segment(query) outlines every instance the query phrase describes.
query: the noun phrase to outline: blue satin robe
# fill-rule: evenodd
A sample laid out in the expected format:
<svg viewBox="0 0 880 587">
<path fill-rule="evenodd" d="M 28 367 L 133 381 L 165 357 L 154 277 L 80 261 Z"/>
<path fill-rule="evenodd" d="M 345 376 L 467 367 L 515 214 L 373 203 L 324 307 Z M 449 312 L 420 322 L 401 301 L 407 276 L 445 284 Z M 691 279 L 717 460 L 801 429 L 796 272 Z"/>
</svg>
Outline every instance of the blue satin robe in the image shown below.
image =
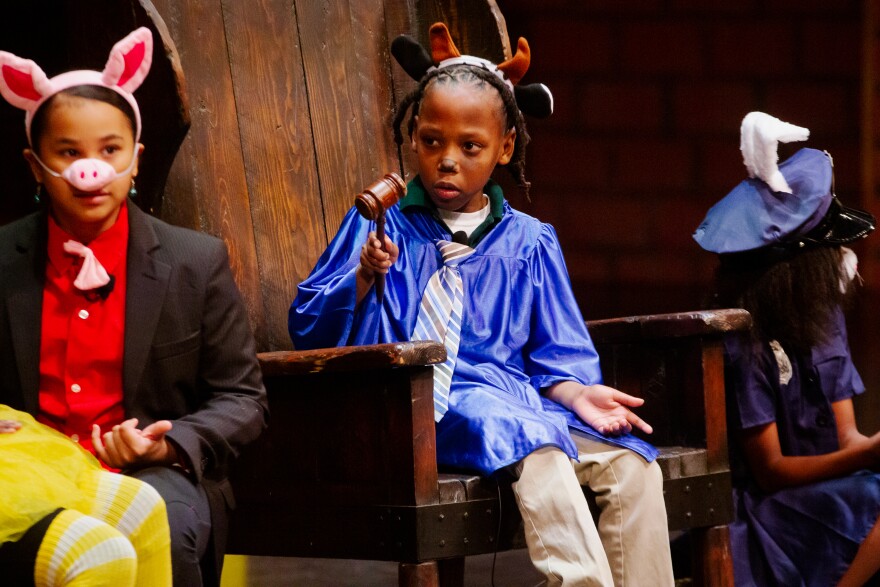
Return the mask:
<svg viewBox="0 0 880 587">
<path fill-rule="evenodd" d="M 511 208 L 505 200 L 503 218 L 475 247 L 475 253 L 459 265 L 465 293 L 461 342 L 449 398 L 449 410 L 437 425 L 438 463 L 490 474 L 547 445 L 557 446 L 572 458 L 578 456 L 569 432 L 569 426 L 609 443 L 630 448 L 651 461 L 657 449 L 633 435 L 605 438 L 563 406 L 544 397 L 539 390 L 568 379 L 590 385 L 602 382 L 598 357 L 573 295 L 554 228 Z M 386 232 L 400 249 L 399 257 L 386 276 L 386 290 L 381 305 L 371 291 L 356 309 L 356 271 L 362 246 L 374 225 L 350 209 L 335 237 L 308 278 L 301 283 L 289 313 L 289 330 L 296 349 L 408 341 L 415 326 L 422 294 L 431 275 L 441 266 L 441 257 L 434 243 L 439 239 L 451 240 L 451 236 L 426 208 L 411 206 L 404 213 L 397 205 L 386 212 Z"/>
</svg>

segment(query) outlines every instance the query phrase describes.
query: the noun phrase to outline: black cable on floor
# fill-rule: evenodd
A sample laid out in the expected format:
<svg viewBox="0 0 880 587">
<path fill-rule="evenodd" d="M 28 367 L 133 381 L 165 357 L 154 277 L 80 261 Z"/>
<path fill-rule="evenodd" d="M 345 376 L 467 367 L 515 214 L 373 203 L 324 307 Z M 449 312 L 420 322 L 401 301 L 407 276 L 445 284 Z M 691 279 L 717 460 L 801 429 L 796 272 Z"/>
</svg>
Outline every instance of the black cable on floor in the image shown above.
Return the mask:
<svg viewBox="0 0 880 587">
<path fill-rule="evenodd" d="M 503 510 L 502 505 L 502 501 L 500 488 L 500 484 L 497 477 L 494 477 L 498 498 L 498 521 L 494 543 L 494 547 L 491 574 L 491 586 L 495 587 L 495 570 L 500 538 L 501 527 Z"/>
</svg>

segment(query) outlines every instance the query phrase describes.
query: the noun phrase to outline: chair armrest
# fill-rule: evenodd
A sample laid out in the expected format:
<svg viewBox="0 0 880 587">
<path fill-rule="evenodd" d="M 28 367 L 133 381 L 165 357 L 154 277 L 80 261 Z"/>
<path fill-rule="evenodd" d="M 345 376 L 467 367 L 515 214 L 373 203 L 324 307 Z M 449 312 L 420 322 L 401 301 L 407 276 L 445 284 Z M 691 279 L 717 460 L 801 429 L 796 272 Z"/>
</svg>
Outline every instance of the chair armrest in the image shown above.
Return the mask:
<svg viewBox="0 0 880 587">
<path fill-rule="evenodd" d="M 678 337 L 710 335 L 744 331 L 751 327 L 751 316 L 747 311 L 740 309 L 721 309 L 701 311 L 625 317 L 591 321 L 586 322 L 590 334 L 596 344 L 619 344 Z"/>
<path fill-rule="evenodd" d="M 258 357 L 264 376 L 268 377 L 326 372 L 343 372 L 401 367 L 424 366 L 440 363 L 446 359 L 445 347 L 439 343 L 431 341 L 411 341 L 407 342 L 329 348 L 301 351 L 283 351 L 259 353 Z"/>
<path fill-rule="evenodd" d="M 404 505 L 435 503 L 439 501 L 433 414 L 433 364 L 446 360 L 445 346 L 431 340 L 396 343 L 260 353 L 258 357 L 264 376 L 272 422 L 262 444 L 239 470 L 236 487 L 239 493 L 250 492 L 248 499 L 271 502 L 281 495 L 351 504 L 374 503 Z"/>
<path fill-rule="evenodd" d="M 751 325 L 751 316 L 741 308 L 692 312 L 627 317 L 587 322 L 588 328 L 598 351 L 606 384 L 646 399 L 646 404 L 638 409 L 639 414 L 654 427 L 654 432 L 647 440 L 661 446 L 706 447 L 710 473 L 728 469 L 724 382 L 723 337 L 744 335 Z"/>
</svg>

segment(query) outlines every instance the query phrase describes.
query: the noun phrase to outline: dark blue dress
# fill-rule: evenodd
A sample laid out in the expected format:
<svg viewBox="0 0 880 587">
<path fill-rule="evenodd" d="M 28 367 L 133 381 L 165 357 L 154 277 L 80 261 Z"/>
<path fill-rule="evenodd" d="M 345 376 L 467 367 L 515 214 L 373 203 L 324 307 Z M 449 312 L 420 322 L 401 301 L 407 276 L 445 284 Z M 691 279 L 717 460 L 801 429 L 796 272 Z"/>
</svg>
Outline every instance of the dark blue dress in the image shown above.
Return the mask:
<svg viewBox="0 0 880 587">
<path fill-rule="evenodd" d="M 598 358 L 573 295 L 560 247 L 553 228 L 513 209 L 503 201 L 503 215 L 495 227 L 475 245 L 475 253 L 459 264 L 465 295 L 460 346 L 449 398 L 449 409 L 437 426 L 438 463 L 488 474 L 516 462 L 541 446 L 557 446 L 574 459 L 578 455 L 568 428 L 575 428 L 603 441 L 629 448 L 651 461 L 657 449 L 631 434 L 607 439 L 566 408 L 544 397 L 539 390 L 567 379 L 593 385 L 602 381 Z M 403 211 L 396 205 L 386 213 L 386 232 L 400 249 L 399 258 L 387 274 L 384 298 L 379 304 L 371 291 L 356 309 L 356 271 L 363 242 L 374 227 L 353 209 L 345 216 L 338 232 L 308 278 L 300 284 L 289 314 L 289 330 L 295 346 L 299 349 L 406 341 L 413 332 L 423 292 L 431 275 L 442 265 L 435 241 L 452 237 L 425 207 L 409 206 Z M 485 190 L 500 203 L 504 198 L 497 184 L 490 183 Z M 409 185 L 410 196 L 421 187 L 416 180 Z"/>
<path fill-rule="evenodd" d="M 849 476 L 764 494 L 752 479 L 737 442 L 731 442 L 734 477 L 735 520 L 730 529 L 736 585 L 742 586 L 829 586 L 837 583 L 880 514 L 880 476 L 865 470 Z M 864 385 L 851 360 L 843 314 L 839 310 L 834 318 L 827 342 L 813 349 L 809 356 L 799 356 L 786 352 L 791 368 L 787 374 L 785 359 L 777 356 L 769 343 L 733 339 L 726 342 L 728 410 L 731 432 L 776 422 L 781 448 L 785 456 L 804 456 L 824 454 L 838 450 L 837 428 L 831 404 L 864 392 Z"/>
</svg>

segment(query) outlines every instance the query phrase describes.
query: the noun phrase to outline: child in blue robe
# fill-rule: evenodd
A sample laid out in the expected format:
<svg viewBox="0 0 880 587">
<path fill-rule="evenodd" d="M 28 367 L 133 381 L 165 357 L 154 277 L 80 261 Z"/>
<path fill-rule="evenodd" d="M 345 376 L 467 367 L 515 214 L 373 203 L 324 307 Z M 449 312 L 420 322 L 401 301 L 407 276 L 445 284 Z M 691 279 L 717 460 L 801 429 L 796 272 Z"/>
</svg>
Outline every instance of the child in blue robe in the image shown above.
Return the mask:
<svg viewBox="0 0 880 587">
<path fill-rule="evenodd" d="M 761 113 L 750 113 L 743 122 L 742 155 L 753 177 L 741 183 L 709 211 L 694 237 L 703 248 L 720 255 L 715 305 L 749 309 L 754 321 L 751 337 L 725 341 L 726 383 L 734 481 L 735 520 L 730 529 L 735 582 L 739 586 L 795 586 L 862 585 L 880 569 L 880 476 L 875 472 L 880 461 L 880 434 L 867 439 L 856 428 L 852 398 L 866 389 L 851 359 L 842 307 L 857 271 L 855 254 L 843 245 L 864 237 L 875 227 L 872 215 L 843 206 L 834 194 L 831 158 L 826 152 L 803 148 L 776 168 L 776 140 L 806 139 L 807 131 Z"/>
<path fill-rule="evenodd" d="M 671 585 L 673 581 L 661 477 L 654 447 L 629 433 L 633 425 L 650 433 L 650 427 L 628 409 L 643 401 L 603 385 L 598 358 L 573 294 L 554 228 L 512 208 L 490 176 L 496 165 L 506 166 L 522 184 L 523 150 L 527 139 L 520 109 L 536 109 L 514 98 L 514 85 L 526 70 L 528 47 L 521 38 L 517 56 L 501 65 L 457 53 L 443 24 L 431 28 L 433 56 L 424 55 L 421 67 L 406 58 L 420 52 L 414 41 L 399 38 L 393 51 L 405 70 L 420 79 L 419 88 L 405 100 L 394 124 L 395 134 L 411 104 L 410 136 L 420 172 L 409 184 L 407 196 L 386 212 L 384 252 L 370 222 L 351 210 L 310 276 L 300 284 L 289 314 L 290 335 L 298 349 L 412 340 L 429 279 L 443 266 L 437 242 L 453 241 L 468 245 L 469 256 L 457 265 L 464 291 L 460 340 L 445 413 L 437 417 L 437 457 L 440 464 L 492 474 L 505 469 L 519 477 L 513 488 L 524 520 L 530 557 L 549 585 Z M 596 494 L 601 513 L 597 530 L 581 488 L 588 485 Z M 384 275 L 385 289 L 382 299 L 372 293 L 376 275 Z"/>
</svg>

